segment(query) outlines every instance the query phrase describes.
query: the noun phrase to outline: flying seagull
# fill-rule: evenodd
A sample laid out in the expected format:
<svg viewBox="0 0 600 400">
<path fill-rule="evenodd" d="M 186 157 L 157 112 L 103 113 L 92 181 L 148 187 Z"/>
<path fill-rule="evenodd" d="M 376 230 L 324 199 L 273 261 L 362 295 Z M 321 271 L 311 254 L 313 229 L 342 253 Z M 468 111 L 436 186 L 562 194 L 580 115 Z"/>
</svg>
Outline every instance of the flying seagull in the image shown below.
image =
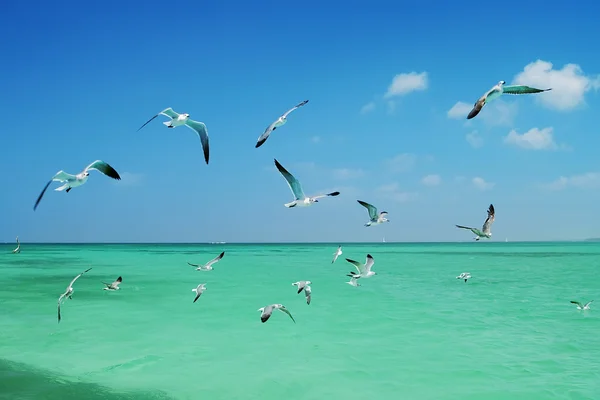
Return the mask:
<svg viewBox="0 0 600 400">
<path fill-rule="evenodd" d="M 311 295 L 312 291 L 311 286 L 307 285 L 304 290 L 306 298 L 307 305 L 310 305 L 311 299 Z"/>
<path fill-rule="evenodd" d="M 368 278 L 376 274 L 376 272 L 371 271 L 372 266 L 374 265 L 374 261 L 373 257 L 369 254 L 367 254 L 366 261 L 364 265 L 356 261 L 346 258 L 346 261 L 354 265 L 358 269 L 358 273 L 351 271 L 348 276 L 353 277 Z"/>
<path fill-rule="evenodd" d="M 197 287 L 192 289 L 192 291 L 196 293 L 196 296 L 193 302 L 194 303 L 199 299 L 202 294 L 206 289 L 204 282 L 203 284 L 199 284 Z"/>
<path fill-rule="evenodd" d="M 355 287 L 362 286 L 356 282 L 360 277 L 360 275 L 355 275 L 351 277 L 350 281 L 346 282 L 348 284 Z"/>
<path fill-rule="evenodd" d="M 332 261 L 333 264 L 342 253 L 342 246 L 340 245 L 337 250 L 333 255 L 334 255 L 334 257 Z"/>
<path fill-rule="evenodd" d="M 341 193 L 338 191 L 326 194 L 323 194 L 311 197 L 307 197 L 304 193 L 300 183 L 295 177 L 291 174 L 279 163 L 277 159 L 274 159 L 275 165 L 279 171 L 287 181 L 288 185 L 294 196 L 295 200 L 289 203 L 285 204 L 284 203 L 285 207 L 291 208 L 297 206 L 306 207 L 318 202 L 318 199 L 329 196 L 337 196 Z"/>
<path fill-rule="evenodd" d="M 215 258 L 211 260 L 207 263 L 203 265 L 197 264 L 188 263 L 190 266 L 197 267 L 196 270 L 201 271 L 208 271 L 213 270 L 212 265 L 216 263 L 222 259 L 225 253 L 224 250 L 220 255 Z"/>
<path fill-rule="evenodd" d="M 467 282 L 467 280 L 471 278 L 471 274 L 468 272 L 464 272 L 455 278 L 458 279 L 464 279 L 465 282 Z"/>
<path fill-rule="evenodd" d="M 360 200 L 356 201 L 367 209 L 370 217 L 370 221 L 365 224 L 366 228 L 372 225 L 376 225 L 381 224 L 385 222 L 390 222 L 386 217 L 388 213 L 385 210 L 379 213 L 376 207 L 370 204 Z"/>
<path fill-rule="evenodd" d="M 283 126 L 287 121 L 287 117 L 291 112 L 304 105 L 309 101 L 305 100 L 295 106 L 286 112 L 282 115 L 274 122 L 267 127 L 262 135 L 258 139 L 255 148 L 260 147 L 268 138 L 271 133 L 279 127 Z"/>
<path fill-rule="evenodd" d="M 577 301 L 570 301 L 570 303 L 575 304 L 576 304 L 578 309 L 581 310 L 589 310 L 590 308 L 590 304 L 594 301 L 592 300 L 583 305 L 581 303 Z"/>
<path fill-rule="evenodd" d="M 473 108 L 468 115 L 466 119 L 471 119 L 478 115 L 484 105 L 504 94 L 514 94 L 512 95 L 527 94 L 538 93 L 552 90 L 552 88 L 544 89 L 539 89 L 521 85 L 513 85 L 505 86 L 506 81 L 500 81 L 476 101 Z"/>
<path fill-rule="evenodd" d="M 91 267 L 79 274 L 71 281 L 65 292 L 59 297 L 58 302 L 58 322 L 62 321 L 61 320 L 61 303 L 65 297 L 72 299 L 72 295 L 74 292 L 73 285 L 77 279 L 85 273 L 92 269 Z"/>
<path fill-rule="evenodd" d="M 20 253 L 20 244 L 18 236 L 16 237 L 17 247 L 11 252 L 14 254 Z"/>
<path fill-rule="evenodd" d="M 90 170 L 96 170 L 113 179 L 120 180 L 121 178 L 116 170 L 107 163 L 101 160 L 96 160 L 89 165 L 81 172 L 75 175 L 68 174 L 62 170 L 56 173 L 52 178 L 45 186 L 36 201 L 33 210 L 34 208 L 34 212 L 49 186 L 53 181 L 57 181 L 63 183 L 63 185 L 55 189 L 55 191 L 61 191 L 65 190 L 67 194 L 71 189 L 82 185 L 86 183 L 88 179 Z"/>
<path fill-rule="evenodd" d="M 300 281 L 292 283 L 293 286 L 297 286 L 298 290 L 297 291 L 298 294 L 302 292 L 305 288 L 306 287 L 312 283 L 311 281 Z"/>
<path fill-rule="evenodd" d="M 102 282 L 106 287 L 102 289 L 105 290 L 114 291 L 120 289 L 119 286 L 122 281 L 122 277 L 120 275 L 114 282 L 110 283 Z"/>
<path fill-rule="evenodd" d="M 474 240 L 478 241 L 482 238 L 490 239 L 492 235 L 491 227 L 495 219 L 495 210 L 493 204 L 490 204 L 488 211 L 487 210 L 488 215 L 484 223 L 481 232 L 479 229 L 460 225 L 456 225 L 458 228 L 471 230 L 476 236 Z"/>
<path fill-rule="evenodd" d="M 266 306 L 259 309 L 257 310 L 262 312 L 261 315 L 261 322 L 266 322 L 271 316 L 273 312 L 273 310 L 277 309 L 289 315 L 290 318 L 296 323 L 292 315 L 289 311 L 284 305 L 280 304 L 272 304 L 267 306 Z"/>
<path fill-rule="evenodd" d="M 162 123 L 169 128 L 173 128 L 184 125 L 196 132 L 200 138 L 206 164 L 209 164 L 209 141 L 206 124 L 190 119 L 190 114 L 185 113 L 183 114 L 179 114 L 169 107 L 154 116 L 138 129 L 138 131 L 161 114 L 171 118 L 171 120 Z"/>
</svg>

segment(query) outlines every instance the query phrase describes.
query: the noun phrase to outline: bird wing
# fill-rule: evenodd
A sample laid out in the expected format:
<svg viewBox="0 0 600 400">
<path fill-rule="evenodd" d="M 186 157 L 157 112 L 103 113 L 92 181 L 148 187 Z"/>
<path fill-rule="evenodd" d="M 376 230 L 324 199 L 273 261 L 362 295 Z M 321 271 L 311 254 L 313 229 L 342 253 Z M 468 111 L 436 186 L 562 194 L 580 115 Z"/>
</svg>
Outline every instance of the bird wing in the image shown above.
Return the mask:
<svg viewBox="0 0 600 400">
<path fill-rule="evenodd" d="M 552 90 L 551 88 L 547 89 L 538 89 L 523 85 L 510 85 L 508 86 L 504 86 L 503 89 L 503 93 L 510 94 L 518 95 L 519 94 L 525 94 L 538 93 L 547 91 Z"/>
<path fill-rule="evenodd" d="M 52 182 L 52 180 L 49 180 L 39 195 L 35 203 L 33 208 L 34 210 L 35 211 L 39 203 L 40 202 L 49 186 Z"/>
<path fill-rule="evenodd" d="M 362 274 L 364 266 L 364 265 L 356 261 L 346 258 L 346 261 L 354 265 L 357 269 L 360 275 L 361 274 Z"/>
<path fill-rule="evenodd" d="M 478 115 L 485 103 L 485 100 L 487 96 L 487 92 L 486 94 L 476 101 L 473 108 L 469 113 L 467 117 L 467 119 L 471 119 Z"/>
<path fill-rule="evenodd" d="M 206 126 L 204 123 L 188 119 L 185 124 L 189 128 L 195 131 L 199 135 L 201 142 L 206 163 L 207 165 L 209 162 L 209 140 Z"/>
<path fill-rule="evenodd" d="M 495 219 L 495 210 L 493 204 L 490 204 L 490 205 L 488 209 L 488 215 L 483 225 L 482 230 L 484 234 L 489 234 L 491 231 L 491 227 Z"/>
<path fill-rule="evenodd" d="M 137 131 L 141 130 L 141 129 L 157 117 L 162 114 L 173 119 L 178 118 L 179 114 L 175 112 L 170 107 L 155 115 L 151 118 L 138 129 Z"/>
<path fill-rule="evenodd" d="M 101 160 L 96 160 L 86 167 L 84 171 L 92 170 L 96 170 L 113 179 L 120 180 L 121 178 L 117 171 L 111 166 L 107 163 Z"/>
<path fill-rule="evenodd" d="M 295 324 L 296 322 L 289 310 L 283 306 L 279 308 L 279 310 L 287 314 L 294 322 Z"/>
<path fill-rule="evenodd" d="M 188 263 L 187 261 L 188 265 L 195 267 L 200 267 L 200 265 L 198 264 L 193 264 L 189 262 Z"/>
<path fill-rule="evenodd" d="M 580 308 L 583 308 L 582 304 L 578 301 L 570 301 L 570 303 L 578 305 Z"/>
<path fill-rule="evenodd" d="M 267 139 L 271 133 L 273 131 L 276 129 L 274 125 L 275 125 L 276 121 L 275 121 L 268 126 L 263 133 L 257 140 L 255 147 L 256 148 L 260 147 Z"/>
<path fill-rule="evenodd" d="M 66 172 L 62 170 L 58 172 L 53 176 L 52 181 L 58 181 L 62 182 L 76 179 L 76 176 L 71 174 L 66 173 Z"/>
<path fill-rule="evenodd" d="M 274 158 L 275 165 L 279 171 L 283 176 L 286 180 L 296 200 L 301 200 L 306 197 L 301 186 L 300 182 L 290 173 Z"/>
<path fill-rule="evenodd" d="M 374 263 L 374 261 L 373 257 L 369 254 L 367 254 L 366 261 L 364 268 L 366 272 L 370 272 L 371 269 Z"/>
<path fill-rule="evenodd" d="M 60 311 L 61 306 L 61 302 L 65 295 L 66 294 L 63 294 L 59 297 L 58 302 L 58 308 L 57 306 L 58 312 L 58 322 L 60 322 L 61 318 L 61 309 Z"/>
<path fill-rule="evenodd" d="M 196 288 L 197 289 L 193 289 L 193 291 L 195 291 L 197 295 L 196 296 L 193 302 L 194 303 L 198 300 L 203 292 L 200 290 Z"/>
<path fill-rule="evenodd" d="M 589 306 L 594 300 L 592 300 L 588 302 L 584 305 L 584 308 Z"/>
<path fill-rule="evenodd" d="M 371 221 L 377 219 L 378 215 L 377 208 L 370 204 L 360 200 L 356 200 L 358 201 L 358 203 L 367 208 Z"/>
<path fill-rule="evenodd" d="M 120 276 L 110 285 L 113 287 L 117 287 L 122 281 L 122 277 Z"/>
<path fill-rule="evenodd" d="M 339 191 L 335 191 L 327 194 L 323 194 L 315 196 L 313 196 L 313 199 L 316 199 L 330 196 L 334 197 L 339 195 L 340 193 Z"/>
<path fill-rule="evenodd" d="M 217 262 L 221 260 L 223 257 L 225 253 L 224 250 L 220 255 L 213 259 L 208 262 L 205 266 L 206 267 L 208 267 Z"/>
<path fill-rule="evenodd" d="M 69 287 L 73 287 L 72 286 L 78 278 L 93 268 L 91 267 L 79 274 L 70 282 Z"/>
<path fill-rule="evenodd" d="M 334 254 L 334 258 L 332 259 L 332 263 L 334 263 L 337 259 L 339 256 L 338 252 L 337 252 L 335 253 Z"/>
<path fill-rule="evenodd" d="M 309 101 L 307 100 L 305 100 L 295 106 L 284 113 L 284 114 L 280 117 L 285 119 L 289 114 L 298 108 L 304 105 Z"/>
<path fill-rule="evenodd" d="M 311 299 L 311 287 L 307 285 L 305 288 L 305 293 L 307 304 L 308 305 L 310 305 Z"/>
</svg>

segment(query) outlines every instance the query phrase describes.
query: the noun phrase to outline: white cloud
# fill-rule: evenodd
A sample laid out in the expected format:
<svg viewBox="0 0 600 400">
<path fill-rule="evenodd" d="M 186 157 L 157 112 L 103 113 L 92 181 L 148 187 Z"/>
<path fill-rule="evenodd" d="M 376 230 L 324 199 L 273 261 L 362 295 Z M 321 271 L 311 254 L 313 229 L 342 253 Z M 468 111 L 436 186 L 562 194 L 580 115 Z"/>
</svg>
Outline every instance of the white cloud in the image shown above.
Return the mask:
<svg viewBox="0 0 600 400">
<path fill-rule="evenodd" d="M 317 144 L 315 143 L 320 143 L 321 141 L 321 137 L 319 136 L 314 136 L 311 138 L 311 142 Z"/>
<path fill-rule="evenodd" d="M 553 89 L 551 91 L 534 95 L 536 99 L 550 108 L 563 111 L 572 109 L 583 103 L 585 93 L 592 89 L 596 90 L 600 88 L 600 77 L 596 76 L 586 76 L 579 65 L 575 64 L 565 64 L 562 69 L 553 69 L 553 64 L 542 60 L 538 60 L 525 66 L 524 70 L 515 76 L 514 83 L 531 86 L 542 89 L 549 88 Z"/>
<path fill-rule="evenodd" d="M 461 101 L 458 101 L 447 113 L 448 118 L 455 119 L 466 119 L 467 116 L 473 107 L 473 106 Z"/>
<path fill-rule="evenodd" d="M 555 181 L 549 184 L 545 185 L 547 189 L 554 190 L 562 190 L 568 187 L 584 188 L 594 188 L 600 186 L 600 172 L 588 172 L 588 173 L 567 177 L 561 176 Z"/>
<path fill-rule="evenodd" d="M 518 112 L 518 103 L 516 102 L 507 103 L 501 99 L 495 99 L 484 107 L 476 118 L 483 120 L 488 126 L 500 126 L 505 125 L 510 127 L 513 123 L 514 119 Z"/>
<path fill-rule="evenodd" d="M 390 184 L 384 185 L 377 188 L 377 191 L 383 196 L 392 200 L 399 202 L 406 202 L 414 200 L 418 197 L 418 193 L 414 192 L 409 192 L 401 191 L 398 183 L 392 183 Z"/>
<path fill-rule="evenodd" d="M 467 142 L 474 148 L 479 148 L 483 146 L 483 138 L 479 135 L 477 131 L 472 131 L 474 132 L 468 133 L 465 137 Z"/>
<path fill-rule="evenodd" d="M 375 110 L 376 106 L 377 105 L 373 102 L 369 102 L 362 107 L 360 111 L 360 114 L 366 114 Z"/>
<path fill-rule="evenodd" d="M 480 190 L 485 190 L 492 189 L 495 185 L 495 183 L 486 182 L 483 178 L 479 177 L 474 177 L 472 180 L 473 185 Z"/>
<path fill-rule="evenodd" d="M 548 127 L 543 129 L 533 128 L 522 134 L 518 134 L 516 130 L 512 129 L 504 139 L 505 143 L 526 149 L 537 150 L 554 150 L 559 147 L 555 142 L 553 136 L 553 127 Z"/>
<path fill-rule="evenodd" d="M 339 168 L 333 170 L 333 174 L 334 178 L 342 180 L 345 180 L 357 178 L 361 177 L 365 175 L 365 172 L 361 169 Z"/>
<path fill-rule="evenodd" d="M 422 91 L 427 89 L 428 85 L 428 76 L 427 72 L 422 72 L 420 73 L 414 72 L 397 74 L 393 79 L 384 97 L 386 98 L 404 95 L 414 91 Z"/>
<path fill-rule="evenodd" d="M 416 155 L 408 153 L 403 153 L 398 155 L 393 158 L 386 161 L 386 163 L 392 172 L 405 172 L 411 170 L 414 166 L 416 162 Z"/>
<path fill-rule="evenodd" d="M 435 174 L 431 174 L 426 176 L 422 178 L 421 182 L 423 185 L 430 186 L 436 186 L 440 184 L 441 182 L 441 178 L 439 175 Z"/>
</svg>

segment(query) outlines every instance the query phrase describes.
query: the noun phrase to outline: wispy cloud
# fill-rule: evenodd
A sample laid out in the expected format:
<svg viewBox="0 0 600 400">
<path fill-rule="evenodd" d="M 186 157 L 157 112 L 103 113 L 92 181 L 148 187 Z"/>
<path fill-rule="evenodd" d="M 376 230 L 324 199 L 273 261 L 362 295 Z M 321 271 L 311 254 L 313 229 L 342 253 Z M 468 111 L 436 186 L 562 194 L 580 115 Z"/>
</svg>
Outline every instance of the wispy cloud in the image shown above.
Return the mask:
<svg viewBox="0 0 600 400">
<path fill-rule="evenodd" d="M 511 145 L 525 149 L 534 150 L 556 150 L 560 148 L 567 148 L 563 145 L 558 145 L 554 140 L 552 127 L 548 127 L 543 129 L 533 128 L 523 134 L 519 134 L 515 129 L 511 130 L 507 136 L 503 139 L 505 143 Z"/>
<path fill-rule="evenodd" d="M 335 179 L 344 180 L 348 180 L 358 178 L 365 176 L 365 172 L 361 169 L 341 168 L 337 168 L 332 170 L 332 172 Z"/>
<path fill-rule="evenodd" d="M 397 74 L 393 79 L 384 97 L 385 98 L 390 98 L 396 96 L 401 96 L 416 91 L 422 91 L 428 89 L 428 76 L 427 72 L 422 72 L 420 73 L 414 72 L 406 73 Z"/>
<path fill-rule="evenodd" d="M 553 64 L 549 61 L 538 60 L 525 66 L 523 71 L 516 75 L 514 79 L 514 84 L 521 84 L 543 89 L 552 88 L 552 91 L 533 95 L 537 101 L 550 108 L 561 111 L 565 111 L 570 110 L 585 102 L 585 93 L 591 90 L 596 90 L 600 89 L 600 76 L 595 76 L 585 75 L 581 67 L 576 64 L 565 64 L 562 69 L 553 69 Z"/>
<path fill-rule="evenodd" d="M 448 118 L 455 119 L 466 119 L 467 116 L 473 107 L 473 105 L 460 101 L 459 101 L 449 110 L 448 110 L 447 114 Z"/>
<path fill-rule="evenodd" d="M 583 174 L 577 175 L 573 175 L 569 177 L 561 176 L 556 180 L 550 183 L 542 186 L 545 188 L 551 190 L 562 190 L 571 187 L 583 189 L 587 189 L 596 188 L 600 187 L 600 172 L 588 172 Z"/>
<path fill-rule="evenodd" d="M 495 185 L 495 183 L 488 182 L 484 179 L 480 177 L 474 177 L 472 180 L 472 184 L 478 189 L 483 191 L 492 189 Z"/>
<path fill-rule="evenodd" d="M 406 172 L 410 170 L 414 167 L 417 158 L 416 155 L 408 153 L 403 153 L 385 161 L 386 166 L 388 167 L 391 172 L 399 173 L 400 172 Z"/>
<path fill-rule="evenodd" d="M 383 197 L 398 202 L 407 202 L 415 200 L 418 198 L 418 192 L 402 191 L 398 183 L 394 182 L 389 184 L 383 185 L 377 188 L 376 191 Z"/>
<path fill-rule="evenodd" d="M 371 112 L 375 110 L 376 106 L 375 102 L 371 101 L 363 106 L 360 111 L 360 114 L 364 114 L 363 115 Z"/>
<path fill-rule="evenodd" d="M 426 186 L 436 186 L 440 185 L 442 180 L 440 176 L 436 174 L 431 174 L 422 178 L 421 183 Z"/>
<path fill-rule="evenodd" d="M 468 143 L 474 148 L 479 148 L 483 146 L 484 142 L 483 138 L 479 135 L 478 131 L 473 131 L 473 132 L 466 134 L 465 138 Z"/>
</svg>

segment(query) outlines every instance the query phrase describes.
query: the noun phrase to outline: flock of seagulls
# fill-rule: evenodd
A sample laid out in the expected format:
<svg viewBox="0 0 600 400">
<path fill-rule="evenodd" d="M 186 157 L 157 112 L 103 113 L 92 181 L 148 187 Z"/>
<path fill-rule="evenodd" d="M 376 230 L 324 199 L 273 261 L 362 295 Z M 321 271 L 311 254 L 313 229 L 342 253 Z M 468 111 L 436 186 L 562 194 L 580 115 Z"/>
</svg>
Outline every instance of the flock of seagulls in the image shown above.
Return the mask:
<svg viewBox="0 0 600 400">
<path fill-rule="evenodd" d="M 55 181 L 62 183 L 54 190 L 69 193 L 71 189 L 81 186 L 86 183 L 93 169 L 112 179 L 121 180 L 120 174 L 104 160 L 95 160 L 78 174 L 73 175 L 60 170 L 48 181 L 39 195 L 33 207 L 35 211 L 51 183 Z M 162 123 L 168 128 L 186 126 L 197 134 L 200 140 L 205 162 L 209 165 L 210 149 L 208 131 L 204 123 L 191 119 L 189 113 L 178 113 L 169 107 L 159 112 L 143 124 L 138 130 L 142 129 L 160 115 L 166 116 L 170 119 Z M 339 191 L 311 196 L 306 196 L 299 180 L 286 169 L 278 160 L 274 159 L 275 166 L 285 179 L 295 199 L 283 205 L 288 208 L 307 207 L 319 202 L 321 198 L 339 196 Z M 478 99 L 466 119 L 471 119 L 477 116 L 486 104 L 504 94 L 529 94 L 545 92 L 553 89 L 539 89 L 521 85 L 506 85 L 506 81 L 500 81 Z M 375 276 L 376 272 L 372 271 L 375 259 L 368 253 L 364 264 L 346 257 L 347 262 L 357 268 L 346 275 L 351 279 L 346 283 L 354 287 L 362 286 L 357 282 Z M 487 213 L 487 217 L 481 229 L 456 224 L 457 228 L 469 230 L 475 235 L 474 240 L 491 239 L 492 235 L 491 229 L 495 218 L 495 207 L 490 203 Z M 309 100 L 304 100 L 284 113 L 267 127 L 257 140 L 255 148 L 261 147 L 275 130 L 285 125 L 289 114 L 307 104 Z M 387 210 L 379 212 L 376 206 L 361 200 L 356 201 L 367 209 L 369 220 L 363 226 L 369 227 L 389 222 Z M 261 313 L 260 319 L 263 323 L 270 319 L 275 309 L 288 315 L 294 323 L 296 322 L 291 313 L 283 304 L 275 303 L 258 309 Z M 70 283 L 66 290 L 58 299 L 58 321 L 61 322 L 61 305 L 67 299 L 71 299 L 74 292 L 73 285 L 81 276 L 92 269 L 91 267 L 76 276 Z M 297 294 L 304 292 L 307 305 L 311 304 L 312 289 L 310 280 L 303 280 L 292 283 L 297 289 Z M 198 271 L 213 271 L 213 265 L 221 260 L 225 254 L 224 250 L 218 256 L 204 264 L 187 263 Z M 120 276 L 111 283 L 102 282 L 105 286 L 103 290 L 118 291 L 123 278 Z M 191 290 L 195 293 L 194 304 L 206 289 L 206 283 L 201 283 Z M 577 301 L 570 301 L 582 310 L 589 310 L 592 300 L 584 305 Z M 342 255 L 342 248 L 340 245 L 333 255 L 332 264 Z M 464 272 L 455 278 L 467 281 L 472 277 L 470 273 Z M 17 248 L 11 252 L 20 253 L 20 243 L 17 236 Z"/>
</svg>

